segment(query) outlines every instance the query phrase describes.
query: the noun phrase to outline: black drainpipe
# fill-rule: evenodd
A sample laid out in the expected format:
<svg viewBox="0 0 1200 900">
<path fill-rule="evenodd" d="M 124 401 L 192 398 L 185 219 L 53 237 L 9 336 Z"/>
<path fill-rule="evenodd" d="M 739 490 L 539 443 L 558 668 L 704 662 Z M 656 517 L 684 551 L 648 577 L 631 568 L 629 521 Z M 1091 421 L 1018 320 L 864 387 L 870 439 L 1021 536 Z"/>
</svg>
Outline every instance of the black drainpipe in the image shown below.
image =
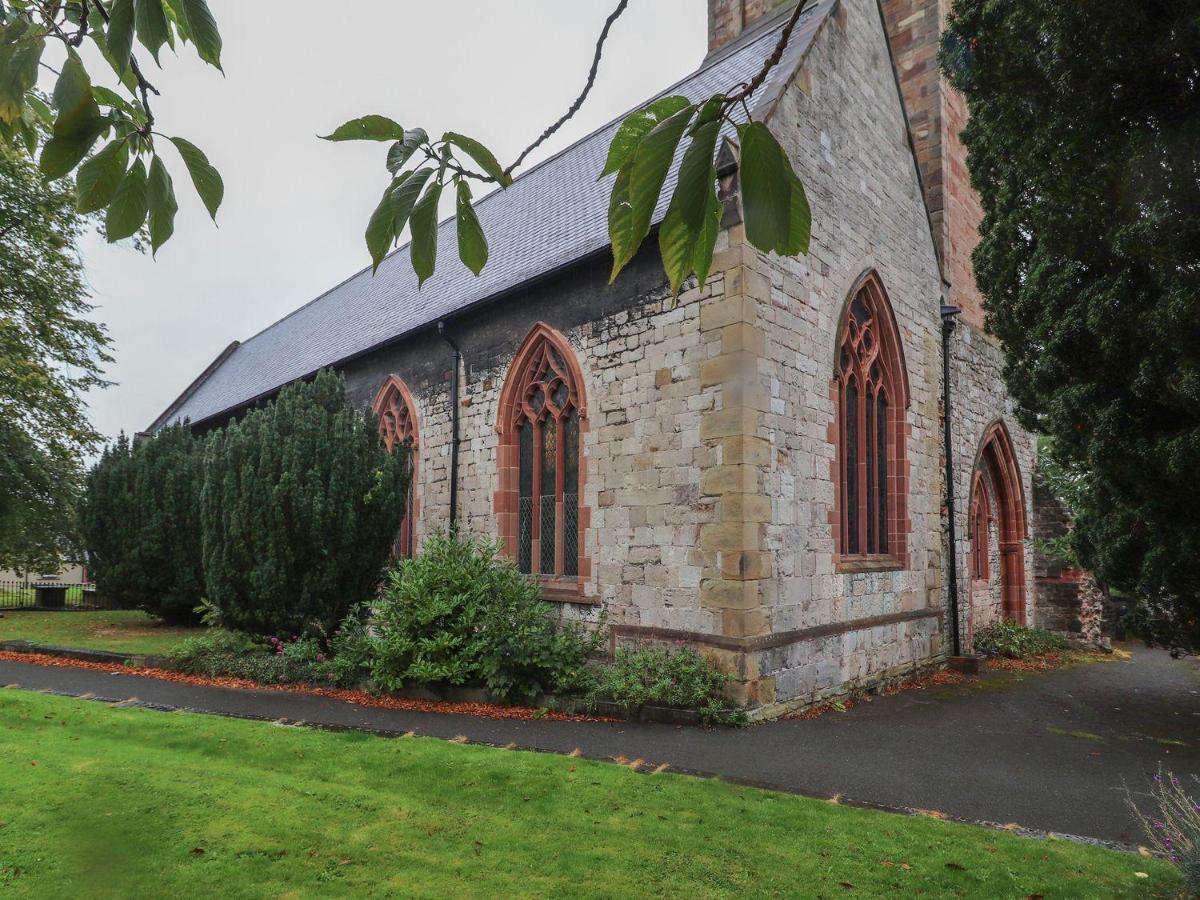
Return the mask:
<svg viewBox="0 0 1200 900">
<path fill-rule="evenodd" d="M 449 517 L 451 531 L 456 529 L 457 517 L 458 461 L 460 440 L 459 379 L 462 362 L 462 353 L 455 341 L 447 333 L 444 321 L 439 321 L 437 327 L 438 333 L 454 352 L 454 366 L 450 394 L 452 435 L 449 478 L 450 482 Z"/>
<path fill-rule="evenodd" d="M 955 327 L 957 317 L 961 312 L 960 307 L 942 304 L 940 311 L 942 326 L 943 357 L 945 493 L 948 522 L 949 553 L 948 580 L 949 603 L 952 628 L 952 639 L 953 657 L 961 656 L 961 646 L 957 568 L 957 553 L 952 434 L 951 373 L 950 357 L 951 337 Z"/>
</svg>

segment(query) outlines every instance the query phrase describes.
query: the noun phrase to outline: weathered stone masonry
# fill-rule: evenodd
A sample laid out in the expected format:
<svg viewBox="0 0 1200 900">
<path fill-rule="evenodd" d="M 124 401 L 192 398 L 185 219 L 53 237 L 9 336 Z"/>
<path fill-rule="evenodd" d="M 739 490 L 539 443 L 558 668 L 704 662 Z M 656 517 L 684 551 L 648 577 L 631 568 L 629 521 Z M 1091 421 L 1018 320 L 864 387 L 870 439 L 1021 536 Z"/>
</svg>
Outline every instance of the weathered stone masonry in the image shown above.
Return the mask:
<svg viewBox="0 0 1200 900">
<path fill-rule="evenodd" d="M 778 713 L 854 687 L 869 687 L 944 659 L 949 650 L 940 308 L 953 301 L 967 309 L 950 345 L 961 630 L 968 650 L 973 632 L 1002 614 L 1035 623 L 1050 613 L 1032 603 L 1033 555 L 1023 548 L 1035 455 L 1034 438 L 1018 428 L 1000 378 L 1001 350 L 979 327 L 977 295 L 966 258 L 978 219 L 951 195 L 964 189 L 957 138 L 943 133 L 956 114 L 929 56 L 941 13 L 934 0 L 822 0 L 805 24 L 804 52 L 784 61 L 785 77 L 766 85 L 755 109 L 786 149 L 805 185 L 813 212 L 809 254 L 790 260 L 759 253 L 745 241 L 734 175 L 725 180 L 726 214 L 709 279 L 670 297 L 653 237 L 612 287 L 606 249 L 339 363 L 353 401 L 369 405 L 389 378 L 404 386 L 419 423 L 414 542 L 449 524 L 452 386 L 459 377 L 458 527 L 514 545 L 516 452 L 501 428 L 506 383 L 524 342 L 546 339 L 562 352 L 577 384 L 581 432 L 578 577 L 544 585 L 563 618 L 596 622 L 603 612 L 616 645 L 655 640 L 691 643 L 737 675 L 737 695 L 763 715 Z M 850 555 L 841 545 L 841 444 L 837 374 L 846 310 L 857 291 L 868 288 L 887 336 L 891 392 L 886 442 L 888 552 Z M 710 0 L 710 37 L 714 50 L 736 37 L 746 47 L 776 0 Z M 989 579 L 971 583 L 972 490 L 987 494 Z M 459 373 L 438 325 L 464 354 Z"/>
</svg>

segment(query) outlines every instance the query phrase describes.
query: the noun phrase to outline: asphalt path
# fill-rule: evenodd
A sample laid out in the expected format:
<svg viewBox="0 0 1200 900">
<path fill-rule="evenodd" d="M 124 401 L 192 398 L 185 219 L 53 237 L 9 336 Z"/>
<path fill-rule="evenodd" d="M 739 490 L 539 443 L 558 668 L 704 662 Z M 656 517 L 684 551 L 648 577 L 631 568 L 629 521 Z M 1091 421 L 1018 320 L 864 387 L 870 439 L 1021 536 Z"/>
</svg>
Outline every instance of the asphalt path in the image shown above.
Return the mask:
<svg viewBox="0 0 1200 900">
<path fill-rule="evenodd" d="M 776 721 L 741 729 L 707 729 L 656 724 L 505 720 L 363 707 L 332 699 L 271 690 L 254 691 L 190 685 L 113 672 L 0 662 L 0 686 L 207 713 L 399 734 L 411 731 L 421 735 L 563 753 L 579 750 L 589 758 L 643 759 L 649 768 L 666 762 L 673 768 L 820 797 L 838 796 L 868 805 L 934 811 L 953 817 L 1131 844 L 1143 841 L 1126 803 L 1126 788 L 1143 793 L 1161 766 L 1181 776 L 1200 775 L 1200 664 L 1193 660 L 1173 660 L 1163 652 L 1127 645 L 1131 660 L 1088 664 L 1056 672 L 1028 674 L 992 673 L 961 685 L 936 687 L 877 698 L 813 720 Z"/>
</svg>

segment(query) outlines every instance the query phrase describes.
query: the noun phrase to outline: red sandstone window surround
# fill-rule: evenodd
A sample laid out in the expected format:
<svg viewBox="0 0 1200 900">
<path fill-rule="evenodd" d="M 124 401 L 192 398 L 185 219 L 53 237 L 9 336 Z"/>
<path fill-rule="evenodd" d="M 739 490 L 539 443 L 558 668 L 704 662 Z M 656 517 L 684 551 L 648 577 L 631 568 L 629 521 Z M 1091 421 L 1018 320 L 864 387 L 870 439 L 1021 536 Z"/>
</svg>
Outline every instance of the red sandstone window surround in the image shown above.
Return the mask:
<svg viewBox="0 0 1200 900">
<path fill-rule="evenodd" d="M 389 451 L 402 444 L 409 444 L 409 466 L 410 482 L 406 502 L 405 512 L 394 549 L 396 558 L 412 558 L 415 554 L 415 527 L 418 511 L 417 498 L 417 476 L 419 437 L 418 421 L 412 397 L 403 381 L 393 374 L 387 378 L 377 393 L 372 406 L 379 418 L 379 427 L 382 440 Z"/>
<path fill-rule="evenodd" d="M 972 486 L 971 525 L 971 578 L 976 581 L 988 581 L 990 577 L 989 550 L 989 531 L 991 519 L 990 504 L 981 473 L 976 472 Z"/>
<path fill-rule="evenodd" d="M 527 336 L 512 363 L 501 393 L 499 408 L 499 489 L 495 497 L 503 545 L 523 573 L 540 577 L 545 599 L 579 600 L 580 579 L 590 575 L 590 562 L 585 555 L 583 538 L 589 523 L 588 510 L 581 504 L 584 476 L 582 461 L 582 436 L 586 429 L 586 406 L 581 371 L 569 345 L 558 332 L 539 322 Z"/>
<path fill-rule="evenodd" d="M 834 513 L 836 560 L 840 570 L 904 567 L 907 560 L 907 497 L 908 471 L 906 455 L 908 388 L 902 345 L 890 304 L 878 275 L 873 270 L 862 276 L 851 294 L 840 324 L 833 392 L 837 413 L 831 436 L 837 449 L 834 473 L 837 490 Z"/>
</svg>

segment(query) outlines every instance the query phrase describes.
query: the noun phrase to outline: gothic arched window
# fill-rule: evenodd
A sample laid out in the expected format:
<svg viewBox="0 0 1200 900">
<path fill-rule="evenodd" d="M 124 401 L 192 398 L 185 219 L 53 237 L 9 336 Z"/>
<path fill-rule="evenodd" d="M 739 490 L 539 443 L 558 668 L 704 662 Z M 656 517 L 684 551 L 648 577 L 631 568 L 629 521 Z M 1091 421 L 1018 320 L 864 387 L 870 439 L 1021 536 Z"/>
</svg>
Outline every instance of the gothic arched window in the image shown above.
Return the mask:
<svg viewBox="0 0 1200 900">
<path fill-rule="evenodd" d="M 377 393 L 373 406 L 379 420 L 380 435 L 389 452 L 403 444 L 408 444 L 409 483 L 405 511 L 394 550 L 395 555 L 400 558 L 412 558 L 415 554 L 415 530 L 417 511 L 417 473 L 419 434 L 416 412 L 411 395 L 402 380 L 395 376 L 389 376 Z"/>
<path fill-rule="evenodd" d="M 839 449 L 837 467 L 838 555 L 841 560 L 881 558 L 902 562 L 907 551 L 907 520 L 905 446 L 905 411 L 909 401 L 902 349 L 892 313 L 878 276 L 871 272 L 856 288 L 845 311 L 839 338 L 835 384 L 837 407 L 836 443 Z"/>
<path fill-rule="evenodd" d="M 991 518 L 989 498 L 981 475 L 977 471 L 972 487 L 971 526 L 971 578 L 977 581 L 987 581 L 990 577 L 989 550 L 989 533 Z"/>
<path fill-rule="evenodd" d="M 586 526 L 580 504 L 583 418 L 586 414 L 580 373 L 571 349 L 558 333 L 539 323 L 527 337 L 512 364 L 501 395 L 499 429 L 501 433 L 501 481 L 497 504 L 505 544 L 522 572 L 547 578 L 575 579 L 584 573 L 581 536 Z"/>
</svg>

